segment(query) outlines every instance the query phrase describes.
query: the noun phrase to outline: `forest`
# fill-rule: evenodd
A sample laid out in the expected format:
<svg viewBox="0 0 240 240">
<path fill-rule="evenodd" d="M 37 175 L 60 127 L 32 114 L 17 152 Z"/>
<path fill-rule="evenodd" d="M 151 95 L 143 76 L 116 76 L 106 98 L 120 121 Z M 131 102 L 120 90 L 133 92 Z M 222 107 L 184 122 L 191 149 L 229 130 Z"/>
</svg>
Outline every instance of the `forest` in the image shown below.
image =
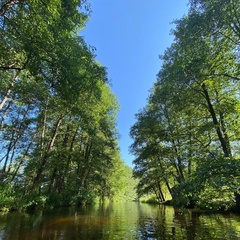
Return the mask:
<svg viewBox="0 0 240 240">
<path fill-rule="evenodd" d="M 131 146 L 131 152 L 136 156 L 134 162 L 135 166 L 133 171 L 135 177 L 140 179 L 137 188 L 138 195 L 153 194 L 159 202 L 166 202 L 169 198 L 174 206 L 183 206 L 214 210 L 240 210 L 240 147 L 239 143 L 240 137 L 240 52 L 240 0 L 190 0 L 189 5 L 189 13 L 181 19 L 174 21 L 176 27 L 172 31 L 174 40 L 170 47 L 166 49 L 161 58 L 163 62 L 162 66 L 157 75 L 157 79 L 152 88 L 145 107 L 136 114 L 136 122 L 131 128 L 131 135 L 135 142 Z"/>
<path fill-rule="evenodd" d="M 46 207 L 51 208 L 56 207 L 91 203 L 96 199 L 112 198 L 123 199 L 136 198 L 130 183 L 135 181 L 131 179 L 132 171 L 121 159 L 118 144 L 118 134 L 116 126 L 116 121 L 119 104 L 109 85 L 106 68 L 95 60 L 95 48 L 88 45 L 79 33 L 84 27 L 91 13 L 90 5 L 85 1 L 71 0 L 2 0 L 0 6 L 0 130 L 0 208 L 14 210 L 41 208 Z"/>
<path fill-rule="evenodd" d="M 134 141 L 129 150 L 135 157 L 133 170 L 125 164 L 121 157 L 118 143 L 119 135 L 116 123 L 119 103 L 111 88 L 107 75 L 107 69 L 95 59 L 95 48 L 88 45 L 80 34 L 91 15 L 91 5 L 85 0 L 2 0 L 0 4 L 0 210 L 29 210 L 39 208 L 51 208 L 74 205 L 89 204 L 97 200 L 135 200 L 145 196 L 154 196 L 159 203 L 171 202 L 175 206 L 194 207 L 215 210 L 227 210 L 240 209 L 240 113 L 240 0 L 190 0 L 188 14 L 181 19 L 175 21 L 175 27 L 172 31 L 175 40 L 160 58 L 163 63 L 145 106 L 136 115 L 136 123 L 130 128 L 130 135 Z"/>
</svg>

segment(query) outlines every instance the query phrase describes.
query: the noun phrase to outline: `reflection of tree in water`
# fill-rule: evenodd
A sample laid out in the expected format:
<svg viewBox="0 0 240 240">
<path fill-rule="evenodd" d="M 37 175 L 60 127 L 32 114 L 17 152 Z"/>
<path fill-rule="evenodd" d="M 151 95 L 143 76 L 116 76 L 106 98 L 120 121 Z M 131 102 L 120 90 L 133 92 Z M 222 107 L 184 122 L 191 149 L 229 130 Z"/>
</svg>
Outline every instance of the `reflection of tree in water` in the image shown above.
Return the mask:
<svg viewBox="0 0 240 240">
<path fill-rule="evenodd" d="M 175 239 L 179 239 L 180 236 L 182 240 L 183 239 L 192 240 L 196 238 L 197 227 L 199 224 L 199 217 L 190 211 L 186 210 L 185 211 L 177 209 L 175 209 L 174 212 L 174 225 L 172 229 L 173 236 L 177 238 L 172 238 Z"/>
<path fill-rule="evenodd" d="M 170 236 L 170 232 L 167 231 L 167 227 L 166 226 L 168 221 L 167 220 L 167 213 L 166 208 L 165 206 L 161 206 L 149 208 L 149 206 L 146 207 L 148 208 L 144 208 L 143 205 L 139 205 L 139 210 L 138 229 L 136 239 L 167 239 L 168 236 Z M 152 209 L 152 211 L 146 211 L 150 209 Z"/>
<path fill-rule="evenodd" d="M 239 225 L 239 218 L 234 221 L 232 216 L 228 214 L 218 214 L 210 212 L 201 211 L 175 210 L 175 214 L 174 218 L 175 226 L 173 229 L 173 235 L 177 237 L 174 239 L 188 239 L 186 240 L 203 239 L 233 239 L 235 240 L 240 239 L 240 230 L 239 233 L 236 226 Z"/>
<path fill-rule="evenodd" d="M 210 212 L 211 213 L 202 213 L 200 218 L 201 222 L 201 223 L 198 228 L 198 231 L 204 232 L 206 237 L 210 239 L 219 239 L 219 236 L 221 236 L 221 239 L 232 239 L 236 240 L 240 239 L 240 220 L 239 216 L 226 213 L 218 214 L 214 214 Z"/>
<path fill-rule="evenodd" d="M 196 235 L 197 228 L 199 221 L 198 216 L 192 216 L 192 212 L 188 211 L 183 212 L 183 211 L 164 206 L 159 206 L 159 209 L 155 209 L 155 213 L 150 214 L 151 217 L 147 217 L 150 216 L 140 208 L 139 209 L 140 214 L 139 221 L 138 235 L 136 239 L 170 239 L 175 240 L 184 239 L 191 240 L 195 239 Z"/>
<path fill-rule="evenodd" d="M 167 239 L 178 240 L 185 239 L 183 240 L 207 239 L 205 240 L 214 239 L 233 239 L 235 240 L 240 239 L 240 230 L 237 234 L 237 229 L 236 225 L 239 224 L 239 217 L 234 222 L 232 216 L 228 218 L 228 215 L 216 214 L 208 214 L 205 212 L 201 212 L 179 209 L 175 209 L 167 207 L 161 206 L 157 209 L 156 207 L 153 211 L 147 211 L 141 204 L 139 207 L 139 214 L 137 234 L 134 239 Z"/>
<path fill-rule="evenodd" d="M 110 219 L 110 225 L 105 230 L 105 234 L 103 239 L 115 240 L 124 239 L 134 239 L 134 238 L 136 231 L 136 227 L 138 219 L 139 214 L 138 207 L 138 203 L 127 202 L 123 204 L 124 203 L 118 202 L 120 203 L 116 203 L 110 204 L 110 210 L 111 210 L 109 215 Z"/>
<path fill-rule="evenodd" d="M 107 219 L 104 217 L 97 217 L 93 215 L 82 215 L 76 211 L 75 214 L 70 214 L 65 216 L 52 218 L 53 219 L 44 222 L 39 228 L 39 236 L 43 237 L 39 239 L 55 240 L 62 239 L 88 239 L 90 240 L 103 239 L 103 228 L 107 223 Z M 34 239 L 33 237 L 28 239 Z"/>
<path fill-rule="evenodd" d="M 19 239 L 30 240 L 34 239 L 69 240 L 74 239 L 89 240 L 93 239 L 100 240 L 117 240 L 124 239 L 149 240 L 153 239 L 190 240 L 230 239 L 235 240 L 240 239 L 240 216 L 233 214 L 218 214 L 185 210 L 178 210 L 171 207 L 163 206 L 132 203 L 124 204 L 120 203 L 91 207 L 87 207 L 75 210 L 55 210 L 51 213 L 39 214 L 35 213 L 31 215 L 20 213 L 10 213 L 0 217 L 0 239 L 14 240 Z"/>
<path fill-rule="evenodd" d="M 49 213 L 43 216 L 41 214 L 38 219 L 36 214 L 32 215 L 24 214 L 6 214 L 6 224 L 4 227 L 4 231 L 0 232 L 0 239 L 17 240 L 15 239 L 31 240 L 35 239 L 54 240 L 65 239 L 69 240 L 82 239 L 82 240 L 86 239 L 88 240 L 105 239 L 103 230 L 106 225 L 108 225 L 108 220 L 105 216 L 97 215 L 96 210 L 93 209 L 92 214 L 90 209 L 80 210 L 82 211 L 69 211 L 57 213 Z"/>
</svg>

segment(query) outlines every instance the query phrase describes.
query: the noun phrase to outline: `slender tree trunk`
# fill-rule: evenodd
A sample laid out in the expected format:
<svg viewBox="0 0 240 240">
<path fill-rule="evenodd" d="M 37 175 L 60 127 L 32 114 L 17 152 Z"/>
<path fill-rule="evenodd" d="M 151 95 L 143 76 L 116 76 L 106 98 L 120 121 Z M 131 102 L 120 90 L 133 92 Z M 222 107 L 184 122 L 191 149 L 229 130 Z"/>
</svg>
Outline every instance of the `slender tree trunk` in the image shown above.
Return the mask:
<svg viewBox="0 0 240 240">
<path fill-rule="evenodd" d="M 172 139 L 173 149 L 175 152 L 177 156 L 176 158 L 177 160 L 177 165 L 174 158 L 173 160 L 174 162 L 173 164 L 176 170 L 177 176 L 176 178 L 177 182 L 181 183 L 182 182 L 184 181 L 184 177 L 182 169 L 182 165 L 181 167 L 182 163 L 181 158 L 178 153 L 178 150 L 175 144 L 175 141 L 173 140 Z"/>
<path fill-rule="evenodd" d="M 220 127 L 223 134 L 224 139 L 228 150 L 229 155 L 232 156 L 231 152 L 231 148 L 230 144 L 229 135 L 228 137 L 225 121 L 224 114 L 225 113 L 221 112 L 219 114 Z M 217 97 L 217 101 L 220 105 L 219 95 L 217 90 L 215 90 L 215 92 Z"/>
<path fill-rule="evenodd" d="M 227 149 L 229 156 L 232 156 L 230 143 L 228 134 L 227 133 L 226 127 L 225 125 L 224 114 L 222 113 L 220 113 L 220 119 L 221 127 L 223 134 Z"/>
<path fill-rule="evenodd" d="M 8 168 L 7 173 L 10 173 L 11 167 L 12 169 L 12 165 L 14 158 L 15 154 L 18 143 L 24 133 L 25 129 L 24 122 L 25 124 L 26 117 L 28 113 L 30 105 L 29 107 L 29 104 L 26 110 L 23 115 L 23 119 L 19 121 L 21 121 L 20 125 L 17 130 L 12 131 L 14 136 L 16 132 L 17 133 L 12 145 L 11 152 L 11 156 Z"/>
<path fill-rule="evenodd" d="M 38 166 L 37 172 L 34 179 L 33 184 L 37 184 L 35 183 L 39 182 L 40 178 L 42 174 L 43 170 L 44 167 L 47 162 L 48 156 L 52 149 L 57 136 L 60 125 L 63 118 L 63 114 L 62 116 L 61 114 L 57 121 L 55 126 L 51 140 L 49 143 L 48 147 L 43 157 L 39 167 Z"/>
<path fill-rule="evenodd" d="M 48 193 L 51 193 L 54 188 L 55 188 L 56 182 L 57 168 L 58 167 L 55 167 L 50 181 L 48 189 Z"/>
<path fill-rule="evenodd" d="M 192 162 L 192 134 L 190 129 L 189 138 L 189 147 L 188 162 L 188 178 L 191 174 Z M 190 121 L 190 126 L 192 130 L 192 124 Z"/>
<path fill-rule="evenodd" d="M 170 194 L 173 199 L 173 193 L 167 179 L 165 177 L 165 183 Z"/>
<path fill-rule="evenodd" d="M 171 123 L 166 106 L 163 109 L 164 112 L 167 120 L 169 132 L 171 133 L 171 141 L 173 150 L 176 154 L 177 162 L 177 164 L 176 164 L 174 159 L 174 165 L 176 169 L 176 171 L 178 175 L 177 181 L 180 183 L 183 181 L 184 181 L 184 176 L 182 168 L 182 161 L 180 156 L 179 153 L 177 146 L 173 137 L 174 135 L 172 129 Z"/>
<path fill-rule="evenodd" d="M 12 67 L 14 68 L 11 68 L 15 70 L 15 74 L 12 79 L 12 81 L 8 87 L 4 95 L 3 96 L 2 101 L 0 103 L 0 109 L 1 111 L 3 107 L 8 99 L 15 84 L 17 80 L 19 75 L 23 69 L 25 69 L 29 61 L 29 57 L 28 57 L 25 62 L 24 62 L 22 67 L 16 68 Z M 14 5 L 16 1 L 18 2 L 25 1 L 23 0 L 10 0 L 9 2 L 5 4 L 4 4 L 0 10 L 0 17 L 1 15 L 2 9 L 4 9 L 4 5 L 8 6 L 9 7 L 8 3 L 9 3 L 10 3 L 10 7 L 12 6 L 11 3 L 15 2 L 14 3 Z M 11 69 L 10 67 L 9 71 Z M 6 10 L 6 7 L 5 8 Z"/>
<path fill-rule="evenodd" d="M 78 195 L 80 192 L 81 188 L 85 188 L 86 186 L 86 181 L 88 177 L 92 167 L 91 164 L 92 160 L 91 153 L 92 145 L 91 143 L 87 143 L 85 149 L 84 157 L 85 161 L 85 162 L 81 164 L 84 166 L 80 167 L 80 162 L 79 165 L 79 169 L 81 169 L 81 172 L 78 173 L 81 175 L 80 182 L 80 184 L 78 180 L 76 183 L 76 186 L 80 185 L 79 186 Z"/>
<path fill-rule="evenodd" d="M 66 156 L 65 152 L 67 152 L 67 147 L 69 140 L 70 132 L 71 128 L 69 124 L 68 123 L 65 134 L 63 139 L 61 153 L 60 151 L 57 158 L 59 162 L 57 166 L 55 166 L 54 171 L 52 175 L 51 181 L 49 187 L 49 191 L 52 188 L 60 192 L 63 190 L 64 180 L 64 160 L 65 160 L 67 156 Z M 71 118 L 70 116 L 69 122 L 71 122 Z M 55 184 L 52 186 L 50 185 Z"/>
<path fill-rule="evenodd" d="M 205 96 L 206 102 L 207 100 L 208 109 L 210 113 L 216 130 L 218 137 L 219 141 L 220 141 L 223 152 L 225 157 L 229 157 L 231 156 L 231 152 L 228 151 L 231 149 L 229 149 L 225 140 L 223 136 L 220 124 L 218 121 L 214 108 L 211 102 L 209 94 L 206 88 L 206 86 L 203 82 L 202 87 Z"/>
<path fill-rule="evenodd" d="M 41 143 L 40 141 L 41 149 L 41 156 L 42 158 L 44 154 L 44 150 L 45 138 L 46 130 L 47 114 L 47 109 L 45 109 L 44 112 L 43 121 L 41 125 L 42 125 L 41 138 Z"/>
<path fill-rule="evenodd" d="M 12 101 L 9 101 L 9 102 L 6 108 L 5 108 L 3 113 L 1 117 L 0 130 L 1 130 L 4 124 L 4 121 L 7 115 L 7 113 L 9 109 L 12 104 Z"/>
<path fill-rule="evenodd" d="M 0 110 L 2 110 L 2 109 L 9 97 L 13 87 L 18 78 L 18 76 L 20 72 L 21 71 L 18 71 L 13 78 L 11 83 L 7 89 L 3 97 L 1 102 L 0 103 Z"/>
<path fill-rule="evenodd" d="M 159 189 L 162 200 L 162 202 L 165 202 L 165 198 L 163 193 L 160 187 L 160 191 Z"/>
<path fill-rule="evenodd" d="M 165 201 L 164 198 L 163 194 L 161 190 L 161 188 L 159 188 L 158 183 L 153 187 L 153 190 L 159 203 L 161 203 Z"/>
<path fill-rule="evenodd" d="M 32 142 L 30 142 L 22 157 L 22 158 L 14 172 L 10 182 L 13 182 L 18 173 L 18 172 L 20 168 L 24 162 L 24 160 L 28 153 L 32 144 L 33 144 L 33 140 Z M 36 132 L 35 135 L 33 136 L 36 136 Z"/>
<path fill-rule="evenodd" d="M 164 180 L 164 181 L 171 196 L 173 199 L 173 196 L 172 191 L 168 182 L 168 178 L 167 180 L 165 173 L 164 175 L 164 170 L 162 164 L 162 163 L 159 157 L 158 158 L 158 162 L 160 165 L 162 173 L 163 171 L 164 177 L 163 176 Z"/>
<path fill-rule="evenodd" d="M 8 162 L 11 150 L 14 143 L 14 133 L 16 132 L 12 131 L 12 134 L 11 139 L 8 145 L 7 152 L 5 156 L 6 156 L 5 159 L 1 173 L 0 178 L 0 179 L 4 180 L 5 179 L 5 175 Z"/>
<path fill-rule="evenodd" d="M 76 185 L 79 185 L 80 187 L 81 188 L 85 186 L 85 183 L 88 175 L 91 168 L 91 157 L 90 157 L 92 145 L 90 142 L 87 142 L 85 148 L 84 154 L 84 158 L 85 162 L 79 163 L 78 166 L 78 172 L 80 176 L 80 182 L 78 181 L 76 181 Z M 83 164 L 82 165 L 82 166 L 79 165 Z"/>
<path fill-rule="evenodd" d="M 159 203 L 162 202 L 161 196 L 160 196 L 158 191 L 157 188 L 153 187 L 153 190 L 157 199 L 157 200 Z"/>
<path fill-rule="evenodd" d="M 13 146 L 11 153 L 11 156 L 10 161 L 8 167 L 7 174 L 9 174 L 11 170 L 15 154 L 16 149 L 18 144 L 18 141 L 20 137 L 16 139 Z"/>
<path fill-rule="evenodd" d="M 63 177 L 63 184 L 64 184 L 65 183 L 65 179 L 69 170 L 69 166 L 70 166 L 72 160 L 72 156 L 70 154 L 67 159 L 67 162 L 64 170 Z M 79 127 L 77 127 L 75 132 L 74 133 L 73 137 L 72 138 L 69 150 L 70 152 L 74 149 L 73 148 L 75 142 Z M 65 186 L 63 185 L 63 187 L 64 188 Z"/>
<path fill-rule="evenodd" d="M 157 186 L 159 193 L 159 194 L 161 198 L 162 202 L 165 202 L 165 198 L 162 191 L 161 186 L 159 182 L 157 182 Z"/>
</svg>

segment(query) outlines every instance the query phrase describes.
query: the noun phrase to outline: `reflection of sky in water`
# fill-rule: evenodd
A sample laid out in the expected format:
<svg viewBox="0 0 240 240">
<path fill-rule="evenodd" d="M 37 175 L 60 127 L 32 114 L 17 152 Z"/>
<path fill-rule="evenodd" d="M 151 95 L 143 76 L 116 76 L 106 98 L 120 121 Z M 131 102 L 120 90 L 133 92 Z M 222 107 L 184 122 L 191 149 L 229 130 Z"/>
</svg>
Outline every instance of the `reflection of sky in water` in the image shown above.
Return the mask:
<svg viewBox="0 0 240 240">
<path fill-rule="evenodd" d="M 92 239 L 96 240 L 107 239 L 111 240 L 128 239 L 175 239 L 177 240 L 186 239 L 192 240 L 197 239 L 240 239 L 240 215 L 228 214 L 214 214 L 197 212 L 193 212 L 189 210 L 178 210 L 171 207 L 133 203 L 116 203 L 103 206 L 96 205 L 79 209 L 69 209 L 52 211 L 51 213 L 38 213 L 32 214 L 14 213 L 4 214 L 0 215 L 0 239 L 4 239 L 13 240 L 17 239 L 21 240 L 48 239 L 54 240 L 85 239 L 89 240 Z"/>
</svg>

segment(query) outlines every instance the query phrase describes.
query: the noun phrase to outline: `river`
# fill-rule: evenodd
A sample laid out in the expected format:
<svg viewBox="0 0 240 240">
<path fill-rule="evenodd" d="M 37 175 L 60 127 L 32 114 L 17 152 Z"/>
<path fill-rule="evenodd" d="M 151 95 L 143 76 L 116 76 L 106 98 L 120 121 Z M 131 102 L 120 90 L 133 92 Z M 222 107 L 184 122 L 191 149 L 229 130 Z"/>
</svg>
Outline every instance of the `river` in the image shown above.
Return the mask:
<svg viewBox="0 0 240 240">
<path fill-rule="evenodd" d="M 86 240 L 120 240 L 141 239 L 145 240 L 160 239 L 164 240 L 166 239 L 179 240 L 183 239 L 192 240 L 204 239 L 209 240 L 215 239 L 230 240 L 240 239 L 240 215 L 227 213 L 220 213 L 200 212 L 188 210 L 174 209 L 173 207 L 144 204 L 133 202 L 127 203 L 113 203 L 76 208 L 60 209 L 48 212 L 36 212 L 31 214 L 23 213 L 0 213 L 0 240 L 38 240 L 42 239 L 47 240 L 73 240 L 77 239 Z"/>
</svg>

